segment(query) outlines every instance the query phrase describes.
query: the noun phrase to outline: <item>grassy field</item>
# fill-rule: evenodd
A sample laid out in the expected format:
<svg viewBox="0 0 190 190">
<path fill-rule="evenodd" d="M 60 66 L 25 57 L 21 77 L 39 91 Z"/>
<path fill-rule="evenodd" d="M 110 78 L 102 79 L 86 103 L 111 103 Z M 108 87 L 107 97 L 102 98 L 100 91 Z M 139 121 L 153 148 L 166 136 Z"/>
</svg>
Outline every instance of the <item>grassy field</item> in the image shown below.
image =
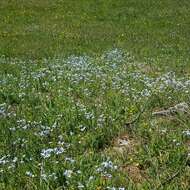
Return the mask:
<svg viewBox="0 0 190 190">
<path fill-rule="evenodd" d="M 56 189 L 75 190 L 79 189 L 90 190 L 160 190 L 188 190 L 190 185 L 190 92 L 190 1 L 164 0 L 157 1 L 149 0 L 67 0 L 0 0 L 0 189 L 5 190 L 39 190 Z M 162 110 L 170 112 L 164 116 L 155 113 Z M 175 105 L 180 105 L 179 110 Z"/>
<path fill-rule="evenodd" d="M 9 57 L 28 57 L 36 59 L 58 55 L 65 55 L 86 53 L 93 54 L 101 53 L 107 49 L 115 47 L 124 48 L 131 52 L 139 59 L 156 58 L 161 60 L 163 64 L 175 64 L 183 66 L 189 61 L 189 46 L 190 40 L 189 36 L 190 30 L 190 23 L 189 19 L 190 15 L 190 2 L 186 0 L 176 1 L 178 0 L 165 0 L 155 1 L 151 0 L 147 1 L 143 0 L 119 0 L 115 1 L 111 0 L 79 0 L 81 1 L 67 0 L 31 0 L 27 1 L 21 0 L 1 0 L 0 5 L 0 54 Z"/>
</svg>

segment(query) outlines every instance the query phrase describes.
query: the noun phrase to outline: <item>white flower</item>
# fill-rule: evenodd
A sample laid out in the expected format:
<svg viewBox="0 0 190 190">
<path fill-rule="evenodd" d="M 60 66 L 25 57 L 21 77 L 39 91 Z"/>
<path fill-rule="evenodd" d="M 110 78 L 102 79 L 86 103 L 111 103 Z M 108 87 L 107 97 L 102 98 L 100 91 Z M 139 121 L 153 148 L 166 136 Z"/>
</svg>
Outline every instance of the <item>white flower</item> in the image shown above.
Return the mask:
<svg viewBox="0 0 190 190">
<path fill-rule="evenodd" d="M 73 172 L 72 170 L 65 170 L 64 175 L 69 178 L 70 178 Z"/>
<path fill-rule="evenodd" d="M 30 177 L 34 177 L 35 176 L 31 173 L 33 172 L 27 171 L 26 171 L 26 175 Z"/>
<path fill-rule="evenodd" d="M 108 173 L 106 173 L 101 176 L 108 178 L 112 178 L 112 175 Z"/>
<path fill-rule="evenodd" d="M 75 162 L 75 160 L 71 158 L 66 157 L 65 160 L 66 161 L 73 163 Z"/>
<path fill-rule="evenodd" d="M 114 187 L 107 187 L 108 190 L 116 190 L 116 188 Z"/>
<path fill-rule="evenodd" d="M 76 172 L 79 174 L 83 173 L 79 170 Z"/>
<path fill-rule="evenodd" d="M 83 184 L 79 182 L 78 185 L 79 190 L 80 189 L 84 188 L 84 185 Z"/>
<path fill-rule="evenodd" d="M 89 182 L 90 181 L 94 179 L 94 176 L 90 176 L 89 178 Z"/>
<path fill-rule="evenodd" d="M 183 134 L 187 136 L 190 136 L 190 130 L 185 130 L 187 131 L 183 131 Z"/>
<path fill-rule="evenodd" d="M 60 147 L 56 148 L 54 148 L 54 153 L 57 155 L 61 154 L 66 150 L 64 148 Z"/>
<path fill-rule="evenodd" d="M 53 153 L 57 155 L 62 154 L 65 150 L 65 149 L 61 147 L 57 147 L 55 148 L 43 149 L 41 152 L 41 156 L 44 158 L 49 158 Z"/>
<path fill-rule="evenodd" d="M 44 158 L 49 158 L 50 157 L 52 152 L 53 152 L 53 149 L 51 148 L 47 149 L 43 149 L 41 152 L 41 156 Z"/>
<path fill-rule="evenodd" d="M 14 157 L 13 161 L 15 164 L 18 160 L 18 158 L 16 157 Z"/>
<path fill-rule="evenodd" d="M 8 162 L 9 162 L 6 158 L 8 157 L 4 156 L 1 158 L 0 159 L 0 164 L 4 165 L 5 164 Z"/>
</svg>

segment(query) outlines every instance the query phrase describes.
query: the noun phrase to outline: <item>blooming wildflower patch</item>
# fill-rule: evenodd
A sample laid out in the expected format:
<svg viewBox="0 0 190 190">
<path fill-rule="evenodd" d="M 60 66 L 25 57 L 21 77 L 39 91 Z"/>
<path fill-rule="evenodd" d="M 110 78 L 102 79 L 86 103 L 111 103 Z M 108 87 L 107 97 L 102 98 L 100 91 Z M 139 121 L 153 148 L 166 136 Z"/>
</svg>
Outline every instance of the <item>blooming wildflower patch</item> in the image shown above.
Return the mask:
<svg viewBox="0 0 190 190">
<path fill-rule="evenodd" d="M 91 189 L 98 188 L 123 190 L 133 186 L 131 172 L 124 172 L 125 165 L 135 165 L 140 172 L 153 180 L 152 175 L 157 184 L 161 184 L 160 180 L 168 175 L 168 171 L 163 169 L 169 167 L 169 171 L 173 171 L 183 165 L 183 159 L 188 153 L 187 143 L 189 135 L 188 109 L 185 114 L 177 114 L 172 118 L 152 118 L 152 111 L 173 106 L 179 102 L 189 102 L 190 84 L 190 79 L 189 75 L 180 77 L 177 73 L 170 71 L 154 74 L 147 72 L 141 71 L 140 67 L 146 67 L 146 63 L 138 63 L 130 53 L 117 49 L 115 49 L 96 57 L 82 56 L 71 56 L 67 58 L 60 58 L 42 59 L 39 64 L 36 60 L 23 61 L 16 59 L 10 61 L 18 69 L 14 72 L 9 70 L 10 60 L 0 59 L 0 63 L 2 67 L 0 78 L 1 83 L 0 94 L 0 128 L 1 132 L 0 167 L 0 185 L 9 179 L 9 186 L 15 185 L 19 188 L 28 184 L 34 184 L 37 189 L 43 188 L 82 189 Z M 131 138 L 135 138 L 139 147 L 135 148 L 133 156 L 130 152 L 124 152 L 121 156 L 119 153 L 115 154 L 112 148 L 114 140 L 120 134 L 127 131 Z M 131 146 L 127 140 L 121 140 L 119 146 Z M 146 181 L 150 187 L 154 187 L 151 181 Z M 172 163 L 176 163 L 175 167 Z"/>
</svg>

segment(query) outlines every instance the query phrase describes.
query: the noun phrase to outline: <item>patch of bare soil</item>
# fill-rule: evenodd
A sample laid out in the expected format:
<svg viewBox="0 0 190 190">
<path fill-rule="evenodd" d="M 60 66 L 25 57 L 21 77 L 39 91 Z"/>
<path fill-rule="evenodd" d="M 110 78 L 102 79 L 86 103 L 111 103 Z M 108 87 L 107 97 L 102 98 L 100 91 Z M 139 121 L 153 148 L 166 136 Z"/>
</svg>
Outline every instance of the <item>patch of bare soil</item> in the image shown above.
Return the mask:
<svg viewBox="0 0 190 190">
<path fill-rule="evenodd" d="M 133 162 L 130 158 L 133 158 L 136 153 L 138 145 L 140 144 L 139 140 L 138 140 L 126 133 L 119 135 L 117 138 L 113 139 L 112 146 L 113 144 L 113 146 L 109 148 L 108 153 L 111 153 L 112 156 L 122 157 L 128 160 L 125 161 L 128 162 L 132 162 L 132 163 L 127 163 L 121 166 L 120 167 L 120 171 L 127 174 L 130 180 L 131 180 L 135 183 L 141 183 L 145 181 L 146 179 L 146 173 L 144 169 L 137 164 L 133 163 Z"/>
<path fill-rule="evenodd" d="M 117 152 L 118 153 L 122 154 L 126 153 L 131 154 L 135 152 L 135 148 L 138 143 L 137 143 L 135 139 L 131 137 L 126 133 L 121 135 L 120 136 L 113 140 L 113 150 Z"/>
<path fill-rule="evenodd" d="M 139 64 L 138 67 L 140 71 L 146 74 L 148 73 L 149 74 L 155 73 L 153 74 L 158 73 L 158 69 L 154 67 L 149 65 L 150 64 Z"/>
<path fill-rule="evenodd" d="M 129 164 L 131 165 L 122 166 L 121 170 L 123 171 L 121 172 L 126 172 L 129 178 L 135 183 L 144 183 L 142 182 L 146 181 L 146 175 L 145 171 L 140 168 L 141 167 L 134 165 L 136 164 Z"/>
</svg>

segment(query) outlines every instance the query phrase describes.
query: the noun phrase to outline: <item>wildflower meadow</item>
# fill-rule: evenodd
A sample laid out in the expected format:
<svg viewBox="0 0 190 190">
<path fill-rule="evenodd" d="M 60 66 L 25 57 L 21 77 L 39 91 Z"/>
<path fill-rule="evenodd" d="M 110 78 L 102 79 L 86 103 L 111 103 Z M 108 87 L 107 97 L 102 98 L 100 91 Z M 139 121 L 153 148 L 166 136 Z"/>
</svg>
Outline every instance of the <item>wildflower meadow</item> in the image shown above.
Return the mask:
<svg viewBox="0 0 190 190">
<path fill-rule="evenodd" d="M 0 5 L 0 189 L 5 190 L 138 190 L 188 190 L 190 186 L 190 96 L 189 16 L 190 2 L 185 0 L 180 1 L 174 0 L 156 1 L 134 0 L 136 1 L 113 0 L 87 1 L 83 0 L 73 1 L 58 0 L 52 1 L 48 0 L 10 1 L 1 0 Z"/>
</svg>

